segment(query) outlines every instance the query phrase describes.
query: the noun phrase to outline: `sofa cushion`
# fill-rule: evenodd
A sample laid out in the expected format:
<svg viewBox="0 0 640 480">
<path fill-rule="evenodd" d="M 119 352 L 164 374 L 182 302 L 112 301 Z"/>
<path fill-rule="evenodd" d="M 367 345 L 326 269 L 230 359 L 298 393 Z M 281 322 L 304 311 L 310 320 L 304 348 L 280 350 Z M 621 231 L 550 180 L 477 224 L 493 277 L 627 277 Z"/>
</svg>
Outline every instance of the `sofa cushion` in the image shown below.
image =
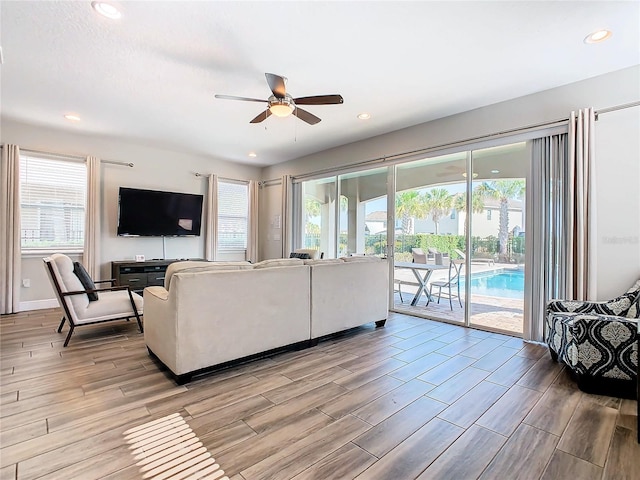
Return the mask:
<svg viewBox="0 0 640 480">
<path fill-rule="evenodd" d="M 341 260 L 345 262 L 377 262 L 382 261 L 382 259 L 378 257 L 372 255 L 370 256 L 360 256 L 342 257 Z"/>
<path fill-rule="evenodd" d="M 253 269 L 253 265 L 247 261 L 227 262 L 190 261 L 173 262 L 168 267 L 165 274 L 165 289 L 169 289 L 172 278 L 174 274 L 185 271 L 194 272 L 196 271 L 235 270 Z"/>
<path fill-rule="evenodd" d="M 291 258 L 287 259 L 270 259 L 259 262 L 252 266 L 256 269 L 286 266 L 295 266 L 304 265 L 303 260 L 298 258 Z"/>
<path fill-rule="evenodd" d="M 81 263 L 76 261 L 77 262 L 73 262 L 73 271 L 76 275 L 82 284 L 85 290 L 95 290 L 96 288 L 95 284 L 88 273 L 85 268 Z M 92 292 L 87 294 L 89 301 L 97 301 L 99 297 L 97 292 Z"/>
<path fill-rule="evenodd" d="M 304 264 L 307 265 L 317 265 L 336 264 L 344 264 L 345 262 L 341 259 L 310 259 L 308 260 L 304 260 Z"/>
</svg>

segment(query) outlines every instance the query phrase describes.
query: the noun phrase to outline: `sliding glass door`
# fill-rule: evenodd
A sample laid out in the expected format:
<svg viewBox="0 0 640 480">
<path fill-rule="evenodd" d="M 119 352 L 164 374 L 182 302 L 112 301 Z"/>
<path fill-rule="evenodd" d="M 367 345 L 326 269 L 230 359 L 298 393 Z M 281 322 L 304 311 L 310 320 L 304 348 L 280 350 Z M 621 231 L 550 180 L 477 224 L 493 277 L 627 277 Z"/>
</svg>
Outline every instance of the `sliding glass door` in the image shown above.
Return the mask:
<svg viewBox="0 0 640 480">
<path fill-rule="evenodd" d="M 410 314 L 494 331 L 522 334 L 524 309 L 525 197 L 526 179 L 530 160 L 526 142 L 419 159 L 396 165 L 301 182 L 296 189 L 301 215 L 296 247 L 317 248 L 328 258 L 353 255 L 375 255 L 388 258 L 390 265 L 390 288 L 393 292 L 391 309 Z"/>
<path fill-rule="evenodd" d="M 396 166 L 395 214 L 396 218 L 394 261 L 394 307 L 399 311 L 433 317 L 463 324 L 466 318 L 466 305 L 464 292 L 460 287 L 460 267 L 463 261 L 461 254 L 466 246 L 464 208 L 466 200 L 466 188 L 467 152 L 435 157 Z"/>
<path fill-rule="evenodd" d="M 525 203 L 526 175 L 530 165 L 525 142 L 473 151 L 472 156 L 473 176 L 472 189 L 471 242 L 469 274 L 465 276 L 470 288 L 469 323 L 474 326 L 519 334 L 523 332 L 525 254 Z"/>
</svg>

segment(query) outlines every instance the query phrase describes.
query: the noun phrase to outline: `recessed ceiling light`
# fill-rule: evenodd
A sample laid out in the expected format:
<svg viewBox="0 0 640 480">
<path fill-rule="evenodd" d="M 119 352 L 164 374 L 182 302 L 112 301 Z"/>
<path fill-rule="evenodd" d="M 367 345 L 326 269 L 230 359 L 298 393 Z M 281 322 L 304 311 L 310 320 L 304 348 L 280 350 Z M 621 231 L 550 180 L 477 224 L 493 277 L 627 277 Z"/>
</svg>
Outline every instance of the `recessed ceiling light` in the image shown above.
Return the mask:
<svg viewBox="0 0 640 480">
<path fill-rule="evenodd" d="M 67 114 L 63 116 L 65 117 L 64 118 L 71 121 L 77 122 L 81 121 L 81 118 L 79 116 L 72 114 Z"/>
<path fill-rule="evenodd" d="M 599 30 L 590 34 L 586 38 L 585 36 L 584 42 L 588 44 L 597 43 L 604 41 L 612 36 L 612 32 L 608 30 L 602 29 L 604 30 Z"/>
<path fill-rule="evenodd" d="M 104 16 L 111 19 L 118 19 L 121 17 L 121 13 L 115 5 L 102 1 L 93 1 L 91 4 L 95 11 Z"/>
<path fill-rule="evenodd" d="M 491 171 L 492 174 L 496 174 L 500 173 L 500 171 L 496 169 L 492 170 Z"/>
<path fill-rule="evenodd" d="M 251 152 L 247 155 L 252 158 L 258 157 L 257 156 L 257 154 L 255 152 Z"/>
<path fill-rule="evenodd" d="M 371 115 L 368 113 L 359 113 L 361 114 L 357 115 L 357 118 L 363 120 L 367 120 L 371 118 Z"/>
</svg>

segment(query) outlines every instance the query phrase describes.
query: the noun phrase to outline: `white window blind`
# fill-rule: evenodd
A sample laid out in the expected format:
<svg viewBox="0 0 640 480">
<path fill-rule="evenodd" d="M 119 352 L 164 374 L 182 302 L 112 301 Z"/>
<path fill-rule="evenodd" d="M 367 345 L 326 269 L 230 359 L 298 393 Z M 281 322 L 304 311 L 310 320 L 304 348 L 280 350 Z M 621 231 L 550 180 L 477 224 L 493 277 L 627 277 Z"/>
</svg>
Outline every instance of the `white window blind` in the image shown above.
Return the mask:
<svg viewBox="0 0 640 480">
<path fill-rule="evenodd" d="M 81 162 L 55 158 L 57 159 L 28 155 L 20 155 L 20 164 L 21 247 L 23 251 L 31 249 L 83 250 L 86 198 L 86 165 Z"/>
<path fill-rule="evenodd" d="M 246 250 L 247 244 L 248 218 L 248 184 L 220 181 L 218 181 L 218 222 L 217 226 L 218 244 L 218 251 Z"/>
</svg>

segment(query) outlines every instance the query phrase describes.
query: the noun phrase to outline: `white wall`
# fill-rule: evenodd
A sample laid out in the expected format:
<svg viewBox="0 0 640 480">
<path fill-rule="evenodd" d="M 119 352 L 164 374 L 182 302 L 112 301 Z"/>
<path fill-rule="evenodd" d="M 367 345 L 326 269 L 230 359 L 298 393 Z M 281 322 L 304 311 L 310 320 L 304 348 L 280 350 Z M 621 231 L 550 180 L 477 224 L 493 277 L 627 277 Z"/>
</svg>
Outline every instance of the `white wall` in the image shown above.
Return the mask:
<svg viewBox="0 0 640 480">
<path fill-rule="evenodd" d="M 640 100 L 640 65 L 605 75 L 441 119 L 321 152 L 299 159 L 263 169 L 263 178 L 278 178 L 283 174 L 298 175 L 424 148 L 430 148 L 483 135 L 567 118 L 572 110 L 591 106 L 597 110 Z M 640 108 L 636 107 L 623 112 L 603 114 L 596 124 L 596 143 L 598 186 L 598 244 L 599 248 L 598 297 L 602 299 L 625 290 L 636 279 L 640 278 L 638 234 L 640 227 L 638 176 L 640 157 L 638 149 L 638 117 Z M 271 240 L 270 249 L 264 252 L 270 254 L 279 251 Z M 268 216 L 273 212 L 267 211 L 262 214 Z M 271 204 L 278 203 L 272 199 Z"/>
<path fill-rule="evenodd" d="M 596 123 L 596 138 L 595 161 L 596 165 L 597 231 L 597 250 L 598 296 L 602 299 L 612 298 L 618 295 L 640 278 L 640 106 L 601 115 Z"/>
<path fill-rule="evenodd" d="M 133 168 L 103 163 L 101 197 L 102 204 L 101 273 L 102 278 L 111 278 L 110 262 L 114 260 L 133 260 L 136 254 L 141 254 L 150 259 L 163 257 L 163 238 L 121 237 L 116 236 L 118 192 L 120 186 L 167 190 L 198 194 L 206 194 L 207 180 L 203 177 L 196 177 L 195 173 L 215 173 L 224 177 L 245 180 L 256 180 L 260 178 L 260 168 L 228 162 L 214 156 L 206 157 L 125 142 L 117 139 L 94 135 L 77 135 L 48 128 L 16 122 L 3 117 L 0 132 L 2 143 L 18 144 L 21 148 L 64 154 L 85 156 L 89 154 L 108 160 L 135 163 Z M 21 302 L 32 302 L 50 299 L 54 296 L 42 264 L 41 255 L 23 257 L 22 268 L 22 278 L 30 278 L 31 288 L 21 288 Z M 166 258 L 202 258 L 204 254 L 204 231 L 200 237 L 166 238 Z"/>
</svg>

